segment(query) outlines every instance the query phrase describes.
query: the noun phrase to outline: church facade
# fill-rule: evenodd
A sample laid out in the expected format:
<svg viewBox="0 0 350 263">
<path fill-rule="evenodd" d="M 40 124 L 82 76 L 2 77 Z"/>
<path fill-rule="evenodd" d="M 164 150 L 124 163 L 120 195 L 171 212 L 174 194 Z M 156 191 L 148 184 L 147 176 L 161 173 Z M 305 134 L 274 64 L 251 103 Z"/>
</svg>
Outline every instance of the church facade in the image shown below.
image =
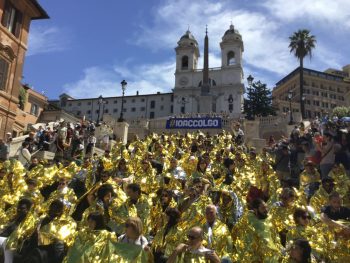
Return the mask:
<svg viewBox="0 0 350 263">
<path fill-rule="evenodd" d="M 242 37 L 232 24 L 229 29 L 225 32 L 220 43 L 222 60 L 221 67 L 215 68 L 209 68 L 209 41 L 207 33 L 205 37 L 204 58 L 203 69 L 198 69 L 198 60 L 200 56 L 199 46 L 197 41 L 189 30 L 179 40 L 175 49 L 176 55 L 175 86 L 174 84 L 173 92 L 142 95 L 137 94 L 133 96 L 124 96 L 124 100 L 123 115 L 126 120 L 163 118 L 171 116 L 205 114 L 211 113 L 222 114 L 235 118 L 240 116 L 242 110 L 244 89 L 243 80 L 242 54 L 244 50 Z M 79 118 L 83 118 L 94 121 L 99 120 L 103 120 L 103 115 L 111 115 L 115 118 L 119 117 L 121 109 L 122 97 L 114 97 L 102 98 L 75 99 L 66 94 L 62 94 L 59 100 L 49 101 L 64 110 L 73 114 Z"/>
<path fill-rule="evenodd" d="M 238 31 L 231 25 L 224 35 L 220 44 L 221 50 L 221 67 L 215 68 L 210 68 L 208 59 L 209 47 L 209 42 L 207 34 L 205 36 L 204 59 L 203 69 L 198 70 L 199 47 L 195 38 L 189 30 L 180 39 L 176 48 L 176 66 L 175 77 L 174 100 L 174 114 L 189 113 L 225 113 L 232 117 L 237 117 L 241 114 L 244 90 L 243 79 L 242 54 L 244 50 L 242 38 Z"/>
</svg>

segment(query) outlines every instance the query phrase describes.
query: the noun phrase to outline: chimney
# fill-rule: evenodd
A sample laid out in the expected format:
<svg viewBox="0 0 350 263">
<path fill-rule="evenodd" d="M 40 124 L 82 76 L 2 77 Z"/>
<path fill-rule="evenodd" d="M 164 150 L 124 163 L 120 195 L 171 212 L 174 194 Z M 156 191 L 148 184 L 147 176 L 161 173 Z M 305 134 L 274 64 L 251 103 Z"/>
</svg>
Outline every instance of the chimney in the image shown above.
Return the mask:
<svg viewBox="0 0 350 263">
<path fill-rule="evenodd" d="M 138 96 L 139 95 L 139 91 L 136 91 L 136 95 Z"/>
</svg>

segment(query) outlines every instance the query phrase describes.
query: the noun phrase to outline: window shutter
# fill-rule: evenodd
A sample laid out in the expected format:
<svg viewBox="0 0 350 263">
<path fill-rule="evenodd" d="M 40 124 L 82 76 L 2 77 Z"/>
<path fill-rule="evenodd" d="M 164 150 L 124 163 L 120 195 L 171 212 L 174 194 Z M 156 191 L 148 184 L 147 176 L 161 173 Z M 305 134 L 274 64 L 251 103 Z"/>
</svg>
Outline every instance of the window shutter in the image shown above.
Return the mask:
<svg viewBox="0 0 350 263">
<path fill-rule="evenodd" d="M 21 29 L 22 27 L 22 23 L 23 17 L 22 13 L 17 10 L 16 11 L 15 26 L 14 34 L 17 38 L 18 37 L 20 36 Z"/>
<path fill-rule="evenodd" d="M 5 59 L 1 58 L 0 59 L 0 90 L 6 90 L 6 86 L 7 76 L 9 64 Z"/>
<path fill-rule="evenodd" d="M 6 1 L 4 7 L 3 13 L 2 20 L 1 22 L 3 26 L 7 28 L 9 24 L 10 9 L 10 5 L 8 1 Z"/>
</svg>

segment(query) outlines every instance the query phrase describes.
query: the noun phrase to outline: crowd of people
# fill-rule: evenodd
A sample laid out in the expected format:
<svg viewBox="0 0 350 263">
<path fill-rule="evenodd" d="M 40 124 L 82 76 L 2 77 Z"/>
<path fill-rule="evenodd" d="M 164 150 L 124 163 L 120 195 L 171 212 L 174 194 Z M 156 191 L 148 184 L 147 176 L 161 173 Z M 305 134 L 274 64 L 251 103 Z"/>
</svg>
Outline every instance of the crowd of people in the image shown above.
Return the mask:
<svg viewBox="0 0 350 263">
<path fill-rule="evenodd" d="M 32 129 L 27 136 L 21 146 L 17 151 L 15 155 L 17 159 L 21 162 L 24 167 L 30 165 L 31 158 L 41 151 L 47 151 L 54 154 L 56 160 L 70 160 L 82 162 L 85 156 L 90 157 L 94 154 L 94 150 L 97 145 L 104 150 L 111 147 L 110 141 L 116 137 L 113 137 L 111 128 L 103 123 L 96 124 L 88 121 L 74 124 L 72 123 L 62 121 L 53 125 L 41 125 L 36 129 Z M 0 160 L 3 161 L 9 159 L 9 155 L 11 144 L 11 142 L 0 141 Z M 97 128 L 101 130 L 103 129 L 110 132 L 100 133 L 98 138 L 95 132 Z"/>
<path fill-rule="evenodd" d="M 87 262 L 194 262 L 350 262 L 350 197 L 349 156 L 350 146 L 349 127 L 344 123 L 331 121 L 321 124 L 316 119 L 308 130 L 298 124 L 289 137 L 276 141 L 271 136 L 262 152 L 244 144 L 244 133 L 237 122 L 232 132 L 222 132 L 216 135 L 204 134 L 200 131 L 184 134 L 153 134 L 141 139 L 135 137 L 125 145 L 118 143 L 111 149 L 106 149 L 104 156 L 91 155 L 86 151 L 79 154 L 81 141 L 74 138 L 85 138 L 79 132 L 82 128 L 76 127 L 71 133 L 64 123 L 56 129 L 54 142 L 57 146 L 55 161 L 41 160 L 33 157 L 25 163 L 22 159 L 2 160 L 0 166 L 0 236 L 1 252 L 4 262 Z M 31 152 L 30 145 L 45 145 L 46 139 L 37 141 L 29 137 L 24 148 Z M 88 132 L 93 135 L 93 130 L 87 127 Z"/>
</svg>

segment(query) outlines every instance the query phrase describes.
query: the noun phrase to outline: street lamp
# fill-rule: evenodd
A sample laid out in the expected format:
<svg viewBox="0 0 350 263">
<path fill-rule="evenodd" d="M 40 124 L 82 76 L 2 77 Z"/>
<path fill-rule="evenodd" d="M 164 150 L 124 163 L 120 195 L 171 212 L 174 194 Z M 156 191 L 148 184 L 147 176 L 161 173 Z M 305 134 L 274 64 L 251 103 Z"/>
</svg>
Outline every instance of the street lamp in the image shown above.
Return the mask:
<svg viewBox="0 0 350 263">
<path fill-rule="evenodd" d="M 123 122 L 125 121 L 123 117 L 124 101 L 124 96 L 126 87 L 127 85 L 127 83 L 124 79 L 121 83 L 122 89 L 122 100 L 121 109 L 120 118 L 119 116 L 118 122 Z"/>
<path fill-rule="evenodd" d="M 289 125 L 292 125 L 293 123 L 292 107 L 291 103 L 293 94 L 291 90 L 289 90 L 288 95 L 289 103 L 290 103 L 289 107 L 290 113 L 290 118 Z"/>
<path fill-rule="evenodd" d="M 251 88 L 253 83 L 254 77 L 250 75 L 247 77 L 248 87 L 249 85 L 248 92 L 248 96 L 250 100 L 251 98 L 251 94 L 252 88 Z M 252 118 L 251 113 L 252 115 L 252 108 L 253 108 L 250 102 L 247 106 L 248 112 L 248 119 L 251 120 Z"/>
<path fill-rule="evenodd" d="M 247 77 L 248 84 L 250 88 L 251 87 L 254 79 L 254 77 L 250 75 Z"/>
<path fill-rule="evenodd" d="M 101 106 L 103 103 L 103 98 L 101 94 L 98 98 L 98 103 L 99 107 L 97 121 L 96 120 L 96 125 L 99 125 L 100 119 Z"/>
</svg>

